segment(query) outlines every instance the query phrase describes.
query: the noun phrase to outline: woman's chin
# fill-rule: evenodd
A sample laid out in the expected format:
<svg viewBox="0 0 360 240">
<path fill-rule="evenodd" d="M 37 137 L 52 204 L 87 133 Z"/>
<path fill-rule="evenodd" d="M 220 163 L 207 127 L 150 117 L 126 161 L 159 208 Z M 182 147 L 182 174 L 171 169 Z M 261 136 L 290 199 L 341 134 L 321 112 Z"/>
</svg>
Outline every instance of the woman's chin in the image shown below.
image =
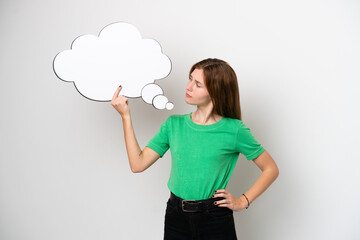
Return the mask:
<svg viewBox="0 0 360 240">
<path fill-rule="evenodd" d="M 189 99 L 185 98 L 185 101 L 187 104 L 194 105 Z"/>
</svg>

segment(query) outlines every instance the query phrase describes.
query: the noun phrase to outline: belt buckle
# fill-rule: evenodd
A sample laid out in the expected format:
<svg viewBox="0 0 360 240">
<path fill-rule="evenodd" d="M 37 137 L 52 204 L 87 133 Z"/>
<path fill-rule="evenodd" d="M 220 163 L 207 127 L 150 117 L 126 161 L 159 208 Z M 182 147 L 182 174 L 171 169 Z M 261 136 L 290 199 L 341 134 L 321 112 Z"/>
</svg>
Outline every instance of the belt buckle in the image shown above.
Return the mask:
<svg viewBox="0 0 360 240">
<path fill-rule="evenodd" d="M 184 208 L 185 202 L 188 203 L 192 203 L 197 201 L 195 200 L 182 200 L 182 211 L 185 212 L 197 212 L 197 210 L 185 210 Z"/>
</svg>

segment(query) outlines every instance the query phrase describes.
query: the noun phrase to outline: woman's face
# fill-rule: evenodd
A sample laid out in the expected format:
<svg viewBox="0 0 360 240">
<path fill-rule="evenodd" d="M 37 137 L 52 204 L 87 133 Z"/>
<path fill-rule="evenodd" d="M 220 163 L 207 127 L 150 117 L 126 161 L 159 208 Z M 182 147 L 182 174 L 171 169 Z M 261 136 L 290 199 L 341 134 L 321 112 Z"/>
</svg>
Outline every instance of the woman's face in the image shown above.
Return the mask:
<svg viewBox="0 0 360 240">
<path fill-rule="evenodd" d="M 193 105 L 204 106 L 208 105 L 211 101 L 209 94 L 205 85 L 203 71 L 202 69 L 195 69 L 191 74 L 188 82 L 186 86 L 186 92 L 185 99 L 186 103 Z"/>
</svg>

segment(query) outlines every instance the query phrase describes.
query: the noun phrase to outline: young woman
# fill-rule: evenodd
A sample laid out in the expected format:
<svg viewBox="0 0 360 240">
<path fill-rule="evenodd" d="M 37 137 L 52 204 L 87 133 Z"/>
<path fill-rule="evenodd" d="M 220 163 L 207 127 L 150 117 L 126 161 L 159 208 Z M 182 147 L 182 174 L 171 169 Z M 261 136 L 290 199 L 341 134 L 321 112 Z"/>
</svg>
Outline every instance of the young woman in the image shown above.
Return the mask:
<svg viewBox="0 0 360 240">
<path fill-rule="evenodd" d="M 193 65 L 190 71 L 185 96 L 186 103 L 197 106 L 197 111 L 182 115 L 172 115 L 161 125 L 160 129 L 142 151 L 139 146 L 134 133 L 127 98 L 119 94 L 121 85 L 116 91 L 110 104 L 120 113 L 123 123 L 125 140 L 130 167 L 133 172 L 142 172 L 148 168 L 170 148 L 172 165 L 168 186 L 171 193 L 167 205 L 165 217 L 165 228 L 164 239 L 222 239 L 237 239 L 232 211 L 239 211 L 247 207 L 262 193 L 266 190 L 277 177 L 279 173 L 276 163 L 265 149 L 259 144 L 250 131 L 241 120 L 241 114 L 237 78 L 235 72 L 225 61 L 217 59 L 206 59 Z M 249 190 L 237 198 L 225 189 L 240 153 L 244 154 L 247 160 L 251 160 L 261 169 L 262 173 Z"/>
</svg>

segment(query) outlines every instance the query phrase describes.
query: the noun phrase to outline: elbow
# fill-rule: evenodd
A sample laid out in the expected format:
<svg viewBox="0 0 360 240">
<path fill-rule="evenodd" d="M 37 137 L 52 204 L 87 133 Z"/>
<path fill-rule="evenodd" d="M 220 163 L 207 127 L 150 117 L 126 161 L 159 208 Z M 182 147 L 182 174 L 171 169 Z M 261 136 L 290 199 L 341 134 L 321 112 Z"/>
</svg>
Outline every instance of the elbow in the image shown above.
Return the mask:
<svg viewBox="0 0 360 240">
<path fill-rule="evenodd" d="M 277 166 L 273 166 L 275 167 L 270 167 L 263 171 L 263 173 L 265 172 L 269 175 L 272 180 L 273 181 L 274 181 L 278 178 L 279 174 L 279 170 Z"/>
<path fill-rule="evenodd" d="M 130 168 L 133 174 L 134 173 L 140 173 L 144 171 L 145 170 L 142 165 L 141 162 L 140 157 L 137 159 L 133 159 L 135 158 L 131 159 L 129 157 L 129 162 Z"/>
<path fill-rule="evenodd" d="M 276 166 L 273 171 L 274 173 L 274 180 L 278 178 L 279 174 L 279 170 L 277 166 Z"/>
<path fill-rule="evenodd" d="M 140 173 L 144 171 L 145 170 L 139 167 L 131 166 L 131 169 L 132 173 Z"/>
</svg>

